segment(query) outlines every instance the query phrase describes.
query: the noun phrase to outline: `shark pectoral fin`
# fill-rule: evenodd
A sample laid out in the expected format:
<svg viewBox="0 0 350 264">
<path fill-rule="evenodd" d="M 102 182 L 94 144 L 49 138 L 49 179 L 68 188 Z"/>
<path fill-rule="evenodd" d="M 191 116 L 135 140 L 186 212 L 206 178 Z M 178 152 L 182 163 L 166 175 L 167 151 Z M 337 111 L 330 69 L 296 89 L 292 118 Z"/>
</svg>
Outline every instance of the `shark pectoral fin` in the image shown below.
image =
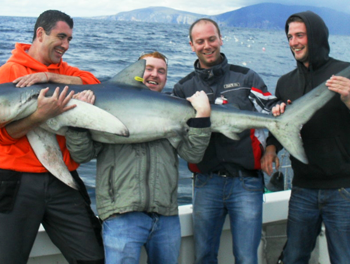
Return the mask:
<svg viewBox="0 0 350 264">
<path fill-rule="evenodd" d="M 213 133 L 214 132 L 220 133 L 233 140 L 240 140 L 240 138 L 237 133 L 233 131 L 234 128 L 228 126 L 222 127 L 224 126 L 218 127 L 219 126 L 213 127 L 212 125 L 211 129 Z"/>
<path fill-rule="evenodd" d="M 57 141 L 55 134 L 50 133 L 39 127 L 34 129 L 27 133 L 27 137 L 30 144 L 32 148 L 38 159 L 45 168 L 52 174 L 61 181 L 72 188 L 78 190 L 79 188 L 68 169 L 63 160 L 62 154 Z"/>
<path fill-rule="evenodd" d="M 220 131 L 222 134 L 229 138 L 233 140 L 240 140 L 240 137 L 235 133 L 231 131 Z"/>
<path fill-rule="evenodd" d="M 170 137 L 168 138 L 167 138 L 171 145 L 176 149 L 181 141 L 182 139 L 182 137 Z"/>
<path fill-rule="evenodd" d="M 116 117 L 104 110 L 98 107 L 88 103 L 75 99 L 71 99 L 68 105 L 76 104 L 77 106 L 72 109 L 46 121 L 46 125 L 52 130 L 57 131 L 61 128 L 67 126 L 78 127 L 83 128 L 115 134 L 120 136 L 129 137 L 129 131 L 125 125 Z"/>
</svg>

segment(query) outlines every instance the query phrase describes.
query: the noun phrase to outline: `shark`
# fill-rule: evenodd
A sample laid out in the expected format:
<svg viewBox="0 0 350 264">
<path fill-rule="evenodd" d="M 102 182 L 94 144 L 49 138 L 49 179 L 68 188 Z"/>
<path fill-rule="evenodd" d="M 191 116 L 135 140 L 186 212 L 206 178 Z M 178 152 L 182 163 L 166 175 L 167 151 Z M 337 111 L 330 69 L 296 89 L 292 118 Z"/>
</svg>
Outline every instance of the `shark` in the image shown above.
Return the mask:
<svg viewBox="0 0 350 264">
<path fill-rule="evenodd" d="M 88 129 L 94 141 L 111 144 L 141 143 L 163 138 L 167 139 L 176 148 L 188 129 L 187 120 L 195 116 L 195 111 L 188 101 L 168 94 L 151 91 L 141 82 L 145 67 L 145 60 L 141 60 L 132 64 L 107 81 L 93 85 L 70 85 L 69 89 L 78 92 L 85 90 L 92 90 L 96 97 L 94 105 L 77 100 L 71 99 L 69 103 L 78 105 L 75 108 L 48 120 L 39 127 L 29 132 L 27 136 L 33 150 L 45 168 L 64 183 L 73 188 L 78 188 L 62 160 L 62 156 L 56 140 L 55 135 L 64 135 L 69 127 L 78 127 Z M 239 140 L 239 133 L 247 129 L 257 128 L 265 128 L 274 135 L 288 152 L 303 163 L 308 163 L 300 134 L 301 128 L 312 116 L 319 109 L 337 94 L 328 89 L 324 82 L 286 108 L 285 113 L 277 117 L 252 111 L 245 111 L 229 105 L 211 105 L 211 131 L 222 134 L 233 140 Z M 52 95 L 56 87 L 64 88 L 65 84 L 47 83 L 34 85 L 24 88 L 17 88 L 11 83 L 0 84 L 0 127 L 30 115 L 36 110 L 38 95 L 43 88 L 50 87 L 47 96 Z M 350 66 L 336 75 L 350 77 Z"/>
</svg>

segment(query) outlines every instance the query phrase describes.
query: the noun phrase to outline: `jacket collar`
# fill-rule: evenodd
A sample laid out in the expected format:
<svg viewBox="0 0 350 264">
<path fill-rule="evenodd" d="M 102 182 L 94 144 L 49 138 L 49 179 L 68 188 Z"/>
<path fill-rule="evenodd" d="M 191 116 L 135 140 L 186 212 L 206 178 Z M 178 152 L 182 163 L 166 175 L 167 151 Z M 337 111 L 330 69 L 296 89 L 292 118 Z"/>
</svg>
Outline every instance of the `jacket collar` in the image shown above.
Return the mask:
<svg viewBox="0 0 350 264">
<path fill-rule="evenodd" d="M 194 64 L 195 72 L 200 75 L 200 77 L 206 80 L 214 78 L 218 76 L 222 76 L 225 72 L 225 68 L 228 66 L 228 62 L 226 57 L 222 52 L 221 55 L 223 59 L 221 63 L 212 67 L 208 69 L 206 69 L 200 68 L 199 60 L 197 59 Z"/>
</svg>

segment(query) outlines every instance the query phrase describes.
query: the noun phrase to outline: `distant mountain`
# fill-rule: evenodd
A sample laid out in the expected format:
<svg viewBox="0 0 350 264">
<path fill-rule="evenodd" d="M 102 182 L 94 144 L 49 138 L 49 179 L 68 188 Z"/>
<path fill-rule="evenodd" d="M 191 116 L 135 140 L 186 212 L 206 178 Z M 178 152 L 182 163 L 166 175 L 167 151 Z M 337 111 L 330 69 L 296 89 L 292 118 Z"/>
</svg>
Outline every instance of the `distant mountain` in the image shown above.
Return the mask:
<svg viewBox="0 0 350 264">
<path fill-rule="evenodd" d="M 150 8 L 138 9 L 131 11 L 125 12 L 121 12 L 115 15 L 99 17 L 94 18 L 99 18 L 111 20 L 126 21 L 136 21 L 147 22 L 166 23 L 187 24 L 191 24 L 197 19 L 204 16 L 204 15 L 197 14 L 184 11 L 181 11 L 170 8 L 162 7 L 148 7 Z"/>
<path fill-rule="evenodd" d="M 284 29 L 285 21 L 291 14 L 308 10 L 315 12 L 323 18 L 328 27 L 331 34 L 350 35 L 350 15 L 346 13 L 336 11 L 332 9 L 309 6 L 286 5 L 270 3 L 263 3 L 245 7 L 232 11 L 214 16 L 210 16 L 182 11 L 170 8 L 162 7 L 152 7 L 125 12 L 122 12 L 115 15 L 99 17 L 93 17 L 97 19 L 103 19 L 125 21 L 135 21 L 163 23 L 191 24 L 197 19 L 203 17 L 208 17 L 218 22 L 220 26 L 267 29 Z"/>
<path fill-rule="evenodd" d="M 318 14 L 325 22 L 331 34 L 335 34 L 350 35 L 350 15 L 346 13 L 336 11 L 332 9 L 309 6 L 299 6 L 295 5 L 293 6 L 270 3 L 263 3 L 261 4 L 253 5 L 215 16 L 215 19 L 219 24 L 234 27 L 242 27 L 268 29 L 284 29 L 286 19 L 291 15 L 298 12 L 309 10 Z"/>
</svg>

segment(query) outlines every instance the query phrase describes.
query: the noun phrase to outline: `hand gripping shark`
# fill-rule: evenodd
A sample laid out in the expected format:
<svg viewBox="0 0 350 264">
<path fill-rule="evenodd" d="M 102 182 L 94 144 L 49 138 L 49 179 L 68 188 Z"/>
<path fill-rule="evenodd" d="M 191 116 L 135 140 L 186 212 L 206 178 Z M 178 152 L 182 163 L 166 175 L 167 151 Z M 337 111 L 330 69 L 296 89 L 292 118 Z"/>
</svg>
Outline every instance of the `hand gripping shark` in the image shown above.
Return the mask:
<svg viewBox="0 0 350 264">
<path fill-rule="evenodd" d="M 69 126 L 86 128 L 122 136 L 128 136 L 129 132 L 125 126 L 119 119 L 107 112 L 95 106 L 75 99 L 71 99 L 68 105 L 76 104 L 77 107 L 54 118 L 47 120 L 41 127 L 35 128 L 27 133 L 27 137 L 37 157 L 44 167 L 63 182 L 74 189 L 79 189 L 63 161 L 62 154 L 56 139 L 55 134 L 64 135 Z M 9 123 L 27 116 L 35 111 L 37 107 L 37 98 L 39 94 L 36 92 L 41 90 L 33 89 L 13 88 L 14 84 L 4 84 L 3 87 L 9 86 L 12 88 L 2 90 L 0 94 L 1 99 L 0 108 L 0 128 Z M 89 115 L 82 115 L 82 112 L 89 113 Z"/>
<path fill-rule="evenodd" d="M 31 145 L 39 160 L 50 172 L 71 187 L 76 187 L 60 156 L 59 149 L 57 145 L 58 153 L 53 154 L 52 145 L 55 141 L 54 134 L 64 135 L 69 126 L 85 128 L 90 130 L 93 140 L 111 144 L 121 144 L 145 142 L 163 138 L 168 139 L 172 145 L 176 147 L 188 129 L 187 120 L 195 116 L 195 111 L 187 100 L 148 90 L 146 86 L 138 80 L 144 74 L 145 60 L 140 60 L 125 69 L 108 81 L 94 85 L 72 85 L 68 88 L 77 92 L 85 90 L 92 90 L 96 97 L 95 105 L 91 105 L 75 100 L 71 100 L 77 107 L 47 121 L 40 129 L 32 131 L 27 136 Z M 313 114 L 332 98 L 336 93 L 329 91 L 324 82 L 304 96 L 295 101 L 288 107 L 283 115 L 277 117 L 249 111 L 244 111 L 225 105 L 212 105 L 211 120 L 211 126 L 212 132 L 218 132 L 234 140 L 239 140 L 238 133 L 250 128 L 266 128 L 277 138 L 288 152 L 302 162 L 307 163 L 307 159 L 300 136 L 300 130 Z M 64 88 L 64 84 L 40 84 L 25 88 L 14 88 L 12 83 L 0 84 L 0 127 L 31 114 L 35 111 L 40 90 L 48 86 L 50 89 L 47 95 L 51 95 L 57 86 Z M 336 75 L 350 77 L 350 66 Z M 62 175 L 63 170 L 67 171 Z"/>
</svg>

